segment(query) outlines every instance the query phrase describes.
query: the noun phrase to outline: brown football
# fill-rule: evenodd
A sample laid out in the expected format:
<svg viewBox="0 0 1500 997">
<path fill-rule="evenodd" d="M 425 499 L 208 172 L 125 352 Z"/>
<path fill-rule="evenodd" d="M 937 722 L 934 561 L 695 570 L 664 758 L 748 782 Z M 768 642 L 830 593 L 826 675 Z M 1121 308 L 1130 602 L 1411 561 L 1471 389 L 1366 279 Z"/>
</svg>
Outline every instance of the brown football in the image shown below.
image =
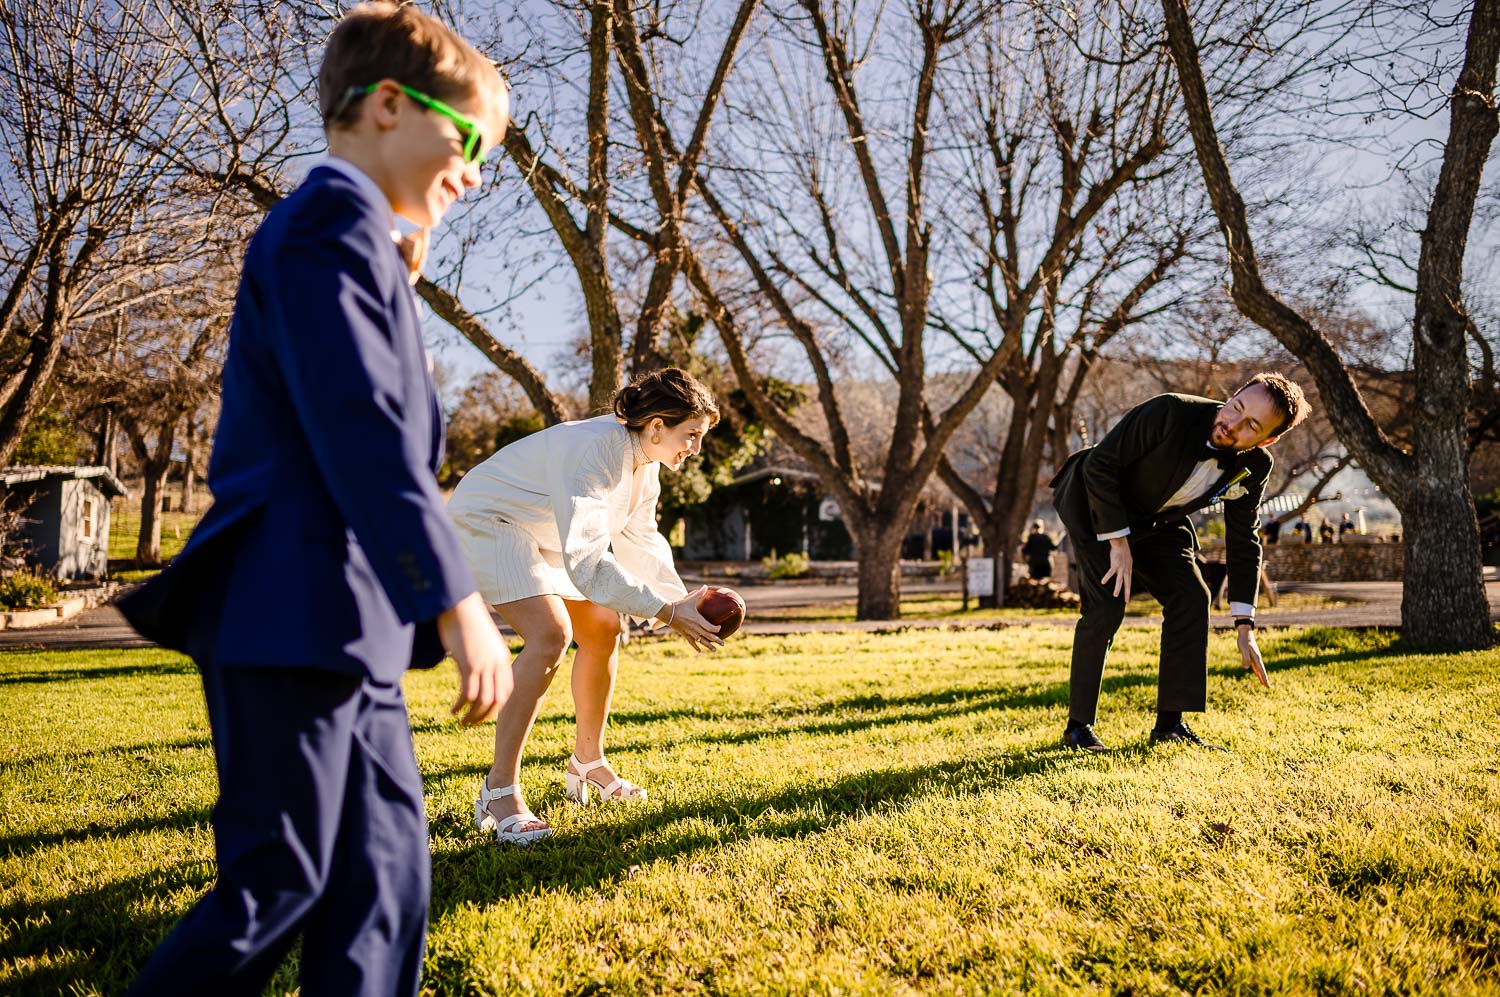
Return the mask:
<svg viewBox="0 0 1500 997">
<path fill-rule="evenodd" d="M 738 630 L 744 619 L 746 608 L 743 598 L 730 588 L 714 586 L 709 588 L 697 603 L 697 611 L 709 623 L 720 627 L 716 635 L 720 638 L 726 638 Z"/>
</svg>

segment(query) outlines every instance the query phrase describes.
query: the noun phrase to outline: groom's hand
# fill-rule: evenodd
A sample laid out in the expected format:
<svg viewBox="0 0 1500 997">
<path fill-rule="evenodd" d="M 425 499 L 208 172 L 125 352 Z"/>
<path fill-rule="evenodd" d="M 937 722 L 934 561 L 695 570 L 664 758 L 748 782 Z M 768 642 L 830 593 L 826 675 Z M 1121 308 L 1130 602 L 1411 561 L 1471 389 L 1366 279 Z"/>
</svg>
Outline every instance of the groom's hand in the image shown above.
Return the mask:
<svg viewBox="0 0 1500 997">
<path fill-rule="evenodd" d="M 1251 670 L 1261 684 L 1270 689 L 1269 678 L 1254 636 L 1254 630 L 1249 626 L 1239 626 L 1237 640 L 1243 663 L 1246 668 Z"/>
<path fill-rule="evenodd" d="M 1101 580 L 1101 585 L 1108 585 L 1111 579 L 1114 579 L 1113 594 L 1117 596 L 1123 594 L 1124 601 L 1128 603 L 1131 596 L 1131 582 L 1133 570 L 1133 560 L 1127 537 L 1117 537 L 1110 540 L 1110 567 Z"/>
</svg>

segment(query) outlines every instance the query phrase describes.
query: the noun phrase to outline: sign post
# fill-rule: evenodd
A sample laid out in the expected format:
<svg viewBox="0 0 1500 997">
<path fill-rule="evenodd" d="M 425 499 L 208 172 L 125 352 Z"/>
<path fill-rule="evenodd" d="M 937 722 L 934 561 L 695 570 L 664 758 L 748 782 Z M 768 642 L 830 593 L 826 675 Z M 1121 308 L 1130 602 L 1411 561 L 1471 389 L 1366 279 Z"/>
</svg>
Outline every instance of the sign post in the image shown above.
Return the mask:
<svg viewBox="0 0 1500 997">
<path fill-rule="evenodd" d="M 984 598 L 994 596 L 994 573 L 995 563 L 993 558 L 980 557 L 967 559 L 965 565 L 963 609 L 967 609 L 968 598 L 972 593 L 976 598 L 976 605 L 980 606 L 984 605 Z"/>
</svg>

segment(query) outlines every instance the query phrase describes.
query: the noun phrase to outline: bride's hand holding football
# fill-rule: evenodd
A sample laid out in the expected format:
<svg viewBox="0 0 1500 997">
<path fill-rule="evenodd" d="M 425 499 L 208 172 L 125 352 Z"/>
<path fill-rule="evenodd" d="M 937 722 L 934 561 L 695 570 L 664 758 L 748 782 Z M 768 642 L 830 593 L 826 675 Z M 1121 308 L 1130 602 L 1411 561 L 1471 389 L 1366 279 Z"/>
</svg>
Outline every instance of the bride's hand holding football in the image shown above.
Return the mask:
<svg viewBox="0 0 1500 997">
<path fill-rule="evenodd" d="M 657 614 L 656 618 L 681 635 L 697 650 L 702 651 L 705 647 L 712 651 L 724 643 L 717 635 L 718 627 L 705 620 L 697 609 L 697 603 L 707 590 L 707 585 L 695 590 L 676 602 L 665 604 Z"/>
</svg>

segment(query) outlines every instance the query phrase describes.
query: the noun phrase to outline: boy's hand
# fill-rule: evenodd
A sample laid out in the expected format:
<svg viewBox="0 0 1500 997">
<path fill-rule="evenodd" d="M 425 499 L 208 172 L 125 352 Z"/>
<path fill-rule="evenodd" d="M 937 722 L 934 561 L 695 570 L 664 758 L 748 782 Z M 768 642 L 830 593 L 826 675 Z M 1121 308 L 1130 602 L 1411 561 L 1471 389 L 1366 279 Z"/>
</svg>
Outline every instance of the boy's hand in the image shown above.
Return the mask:
<svg viewBox="0 0 1500 997">
<path fill-rule="evenodd" d="M 513 683 L 509 652 L 494 623 L 487 607 L 478 593 L 472 593 L 454 607 L 439 616 L 437 623 L 442 644 L 458 665 L 459 692 L 450 712 L 456 715 L 468 708 L 460 720 L 465 727 L 493 719 L 511 694 Z"/>
</svg>

